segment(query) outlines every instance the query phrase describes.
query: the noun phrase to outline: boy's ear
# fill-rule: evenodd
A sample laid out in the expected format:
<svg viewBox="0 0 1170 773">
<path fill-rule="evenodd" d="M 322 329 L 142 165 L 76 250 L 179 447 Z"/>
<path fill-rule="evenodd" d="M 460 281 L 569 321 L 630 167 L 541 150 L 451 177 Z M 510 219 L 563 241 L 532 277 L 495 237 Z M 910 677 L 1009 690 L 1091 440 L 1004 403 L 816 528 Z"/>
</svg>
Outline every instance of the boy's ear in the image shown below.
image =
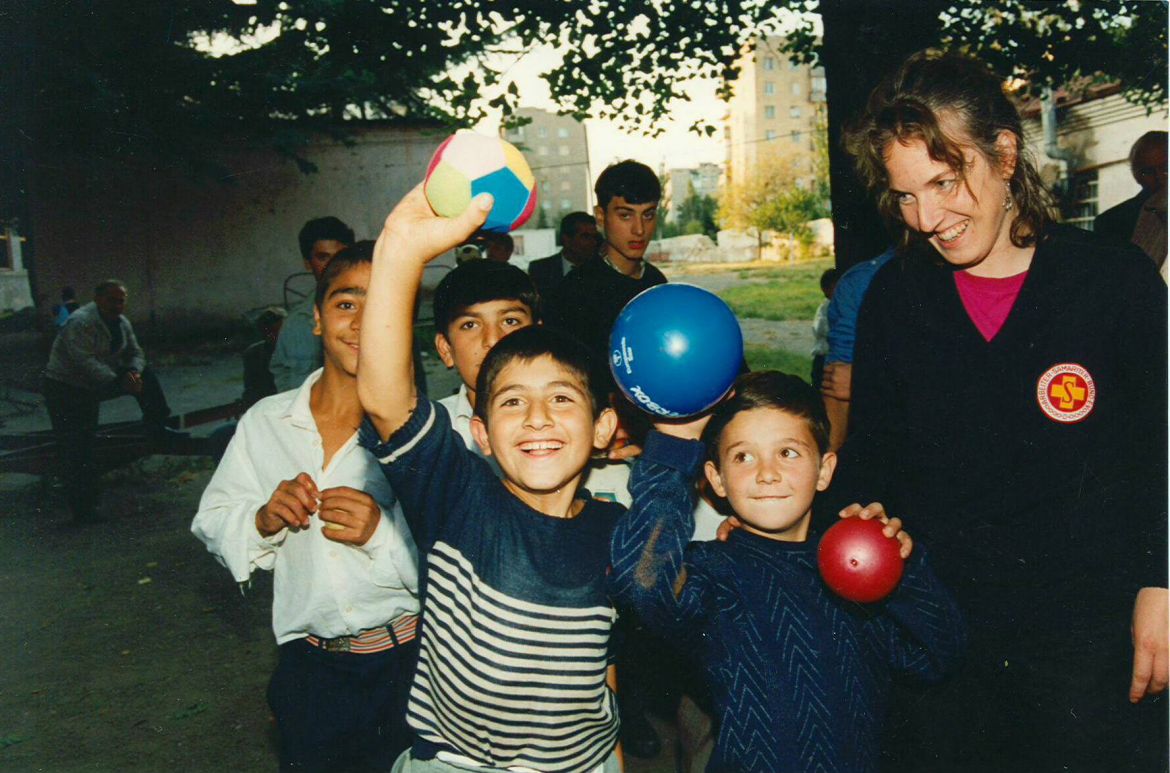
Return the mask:
<svg viewBox="0 0 1170 773">
<path fill-rule="evenodd" d="M 605 214 L 605 209 L 599 205 L 595 205 L 594 210 L 595 222 L 599 231 L 603 231 Z"/>
<path fill-rule="evenodd" d="M 449 341 L 444 333 L 438 332 L 435 336 L 434 344 L 437 352 L 442 362 L 448 369 L 453 368 L 455 364 L 452 349 Z"/>
<path fill-rule="evenodd" d="M 321 327 L 320 311 L 315 303 L 313 308 L 314 320 L 314 326 L 312 332 L 315 336 L 320 336 L 324 333 Z"/>
<path fill-rule="evenodd" d="M 704 472 L 707 479 L 716 495 L 722 498 L 726 499 L 726 492 L 719 469 L 712 461 L 709 460 L 704 463 Z"/>
<path fill-rule="evenodd" d="M 594 431 L 593 448 L 600 450 L 608 447 L 612 439 L 617 427 L 617 414 L 610 408 L 604 408 L 595 421 Z"/>
<path fill-rule="evenodd" d="M 816 491 L 823 491 L 827 489 L 834 474 L 837 463 L 837 455 L 833 452 L 827 452 L 822 456 L 817 481 Z"/>
<path fill-rule="evenodd" d="M 485 423 L 478 415 L 474 415 L 471 420 L 470 427 L 473 438 L 482 451 L 485 456 L 491 456 L 491 448 Z"/>
</svg>

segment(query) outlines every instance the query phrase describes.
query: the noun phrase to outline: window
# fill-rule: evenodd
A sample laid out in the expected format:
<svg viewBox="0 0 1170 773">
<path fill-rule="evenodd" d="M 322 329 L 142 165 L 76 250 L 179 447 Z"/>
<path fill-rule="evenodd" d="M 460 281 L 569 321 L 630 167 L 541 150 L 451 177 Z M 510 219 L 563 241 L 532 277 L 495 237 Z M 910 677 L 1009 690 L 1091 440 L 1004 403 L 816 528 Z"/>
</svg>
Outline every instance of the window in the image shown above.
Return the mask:
<svg viewBox="0 0 1170 773">
<path fill-rule="evenodd" d="M 798 71 L 801 67 L 800 63 L 794 60 L 789 60 L 789 67 L 790 71 Z"/>
<path fill-rule="evenodd" d="M 525 134 L 524 127 L 520 126 L 514 128 L 511 130 L 513 135 L 519 138 L 523 138 Z"/>
<path fill-rule="evenodd" d="M 776 116 L 776 111 L 775 106 L 767 105 L 764 109 L 764 115 L 765 119 L 774 119 Z"/>
<path fill-rule="evenodd" d="M 792 82 L 791 87 L 792 95 L 798 97 L 802 95 L 802 85 L 798 82 Z"/>
<path fill-rule="evenodd" d="M 566 127 L 561 127 L 557 129 L 557 134 L 558 138 L 569 138 L 569 131 Z"/>
<path fill-rule="evenodd" d="M 543 156 L 548 156 L 548 147 L 545 145 L 539 145 L 537 151 L 538 151 L 538 155 Z"/>
<path fill-rule="evenodd" d="M 558 155 L 564 157 L 570 155 L 570 148 L 566 145 L 559 145 L 558 148 Z"/>
<path fill-rule="evenodd" d="M 789 112 L 790 118 L 798 119 L 802 115 L 800 106 L 791 106 Z"/>
<path fill-rule="evenodd" d="M 571 190 L 571 182 L 568 180 L 562 180 L 560 184 L 560 191 L 567 191 Z"/>
<path fill-rule="evenodd" d="M 1089 230 L 1093 228 L 1093 220 L 1098 213 L 1098 177 L 1095 171 L 1074 174 L 1067 182 L 1066 194 L 1062 199 L 1061 206 L 1063 222 Z"/>
<path fill-rule="evenodd" d="M 561 211 L 570 210 L 572 207 L 572 201 L 567 198 L 562 198 L 560 204 L 561 202 Z"/>
<path fill-rule="evenodd" d="M 547 127 L 538 127 L 538 136 L 541 138 L 546 138 L 548 135 L 548 131 Z"/>
<path fill-rule="evenodd" d="M 770 141 L 776 139 L 777 135 L 776 131 L 772 130 L 766 130 L 765 135 L 765 140 Z"/>
<path fill-rule="evenodd" d="M 766 81 L 764 84 L 764 95 L 775 95 L 775 86 L 774 82 L 770 81 Z"/>
<path fill-rule="evenodd" d="M 763 69 L 767 71 L 771 71 L 775 69 L 775 59 L 769 56 L 764 58 L 763 63 Z"/>
</svg>

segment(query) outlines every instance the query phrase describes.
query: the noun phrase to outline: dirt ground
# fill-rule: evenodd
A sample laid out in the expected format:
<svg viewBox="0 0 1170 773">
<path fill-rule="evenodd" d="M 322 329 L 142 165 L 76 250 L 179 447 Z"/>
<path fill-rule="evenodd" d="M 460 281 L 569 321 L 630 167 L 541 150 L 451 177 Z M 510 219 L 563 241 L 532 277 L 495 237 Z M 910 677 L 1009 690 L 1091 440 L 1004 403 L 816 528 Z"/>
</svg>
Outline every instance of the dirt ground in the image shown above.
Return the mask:
<svg viewBox="0 0 1170 773">
<path fill-rule="evenodd" d="M 81 529 L 71 526 L 58 481 L 68 470 L 44 477 L 0 473 L 0 581 L 4 588 L 0 610 L 0 769 L 7 771 L 275 771 L 275 740 L 263 694 L 277 653 L 270 625 L 271 576 L 259 571 L 244 595 L 188 529 L 214 465 L 209 458 L 150 456 L 106 475 L 103 511 L 110 521 Z M 228 402 L 242 390 L 238 353 L 226 351 L 192 358 L 158 358 L 161 379 L 176 413 Z M 0 433 L 48 427 L 38 396 L 9 385 L 0 388 Z M 657 718 L 667 749 L 656 761 L 630 761 L 629 772 L 673 771 L 673 730 Z M 138 417 L 134 401 L 124 398 L 103 406 L 103 422 Z M 432 356 L 428 368 L 432 394 L 448 394 L 454 384 Z"/>
</svg>

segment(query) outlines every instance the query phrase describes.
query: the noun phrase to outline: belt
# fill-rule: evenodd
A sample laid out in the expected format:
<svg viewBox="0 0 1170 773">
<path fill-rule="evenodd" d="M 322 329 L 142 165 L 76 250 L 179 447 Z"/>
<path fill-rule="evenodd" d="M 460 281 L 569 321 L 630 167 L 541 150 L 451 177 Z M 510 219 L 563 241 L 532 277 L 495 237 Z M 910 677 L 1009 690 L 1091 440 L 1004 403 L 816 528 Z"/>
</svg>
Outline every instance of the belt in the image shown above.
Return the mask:
<svg viewBox="0 0 1170 773">
<path fill-rule="evenodd" d="M 388 624 L 363 631 L 356 635 L 331 638 L 321 638 L 311 634 L 305 637 L 305 641 L 312 646 L 332 653 L 373 654 L 385 651 L 404 644 L 416 638 L 418 615 L 405 615 Z"/>
</svg>

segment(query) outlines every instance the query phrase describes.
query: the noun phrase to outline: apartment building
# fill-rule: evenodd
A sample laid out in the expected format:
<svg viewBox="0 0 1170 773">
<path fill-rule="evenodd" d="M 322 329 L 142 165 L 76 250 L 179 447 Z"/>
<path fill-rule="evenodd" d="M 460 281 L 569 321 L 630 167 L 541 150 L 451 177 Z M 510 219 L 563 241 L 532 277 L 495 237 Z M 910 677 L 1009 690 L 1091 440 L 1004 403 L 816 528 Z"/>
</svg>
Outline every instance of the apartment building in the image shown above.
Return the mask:
<svg viewBox="0 0 1170 773">
<path fill-rule="evenodd" d="M 781 51 L 783 37 L 759 38 L 745 50 L 738 61 L 739 74 L 732 86 L 732 95 L 725 120 L 726 181 L 734 184 L 759 165 L 761 159 L 770 153 L 797 157 L 811 180 L 816 152 L 815 138 L 817 130 L 823 132 L 826 88 L 824 68 L 798 64 Z"/>
<path fill-rule="evenodd" d="M 540 211 L 530 219 L 525 228 L 556 227 L 563 215 L 573 211 L 593 211 L 592 181 L 589 175 L 587 138 L 584 124 L 570 117 L 558 115 L 542 109 L 525 107 L 517 110 L 518 117 L 530 120 L 526 124 L 502 130 L 502 136 L 523 151 L 537 180 Z"/>
</svg>

